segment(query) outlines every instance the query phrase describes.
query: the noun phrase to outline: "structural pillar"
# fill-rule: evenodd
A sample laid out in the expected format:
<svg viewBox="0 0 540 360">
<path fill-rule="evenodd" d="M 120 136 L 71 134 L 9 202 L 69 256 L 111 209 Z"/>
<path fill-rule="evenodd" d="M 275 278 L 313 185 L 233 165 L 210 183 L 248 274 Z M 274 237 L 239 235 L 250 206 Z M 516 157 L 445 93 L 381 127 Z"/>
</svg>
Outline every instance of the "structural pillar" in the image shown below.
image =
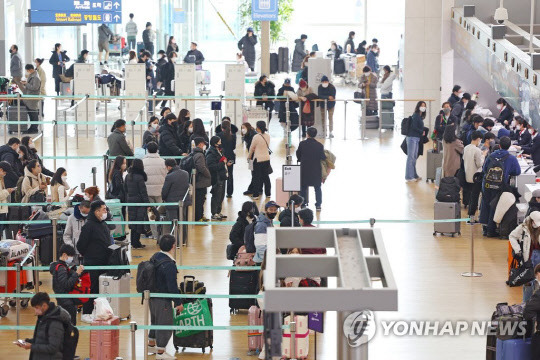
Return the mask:
<svg viewBox="0 0 540 360">
<path fill-rule="evenodd" d="M 270 75 L 270 21 L 261 21 L 261 74 Z"/>
<path fill-rule="evenodd" d="M 8 53 L 8 46 L 10 46 L 6 44 L 6 31 L 5 26 L 6 28 L 5 9 L 5 0 L 0 0 L 0 24 L 1 22 L 0 29 L 0 74 L 7 74 L 7 68 L 6 64 L 9 64 L 7 55 Z"/>
</svg>

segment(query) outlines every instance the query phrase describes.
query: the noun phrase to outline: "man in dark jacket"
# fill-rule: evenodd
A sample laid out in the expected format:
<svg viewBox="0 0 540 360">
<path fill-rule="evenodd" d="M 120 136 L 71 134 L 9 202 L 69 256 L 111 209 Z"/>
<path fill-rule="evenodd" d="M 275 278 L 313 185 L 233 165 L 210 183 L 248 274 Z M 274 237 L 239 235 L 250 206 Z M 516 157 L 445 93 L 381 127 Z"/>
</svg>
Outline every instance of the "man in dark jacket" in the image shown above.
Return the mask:
<svg viewBox="0 0 540 360">
<path fill-rule="evenodd" d="M 183 200 L 189 188 L 190 176 L 187 172 L 179 168 L 175 160 L 173 159 L 165 159 L 165 165 L 168 172 L 165 178 L 161 194 L 164 203 L 177 203 Z M 167 221 L 172 221 L 179 218 L 179 210 L 177 206 L 167 206 L 166 211 Z M 188 198 L 184 204 L 184 212 L 183 210 L 184 219 L 180 219 L 182 222 L 187 216 L 187 208 L 191 203 L 191 198 Z"/>
<path fill-rule="evenodd" d="M 291 211 L 294 202 L 294 227 L 300 227 L 299 217 L 298 216 L 298 212 L 304 201 L 303 197 L 297 194 L 294 194 L 290 196 L 286 209 L 281 212 L 278 218 L 280 222 L 280 227 L 293 227 L 292 210 Z"/>
<path fill-rule="evenodd" d="M 262 75 L 259 80 L 255 85 L 254 96 L 260 98 L 256 103 L 257 106 L 262 106 L 264 109 L 269 111 L 269 121 L 271 120 L 272 114 L 274 107 L 274 101 L 271 97 L 275 97 L 276 93 L 275 92 L 275 86 L 273 82 L 269 81 L 267 75 Z"/>
<path fill-rule="evenodd" d="M 223 154 L 222 149 L 222 142 L 220 136 L 213 136 L 210 141 L 210 147 L 206 154 L 206 163 L 211 175 L 211 179 L 212 187 L 211 192 L 212 196 L 211 201 L 211 205 L 212 221 L 220 221 L 227 218 L 227 217 L 221 214 L 222 206 L 225 194 L 225 185 L 228 175 L 227 170 L 227 166 L 231 166 L 233 164 L 232 160 L 228 160 Z"/>
<path fill-rule="evenodd" d="M 155 271 L 155 285 L 158 293 L 181 294 L 178 288 L 176 264 L 174 257 L 176 239 L 171 235 L 166 234 L 159 239 L 159 246 L 161 251 L 154 254 L 150 260 L 154 263 Z M 150 298 L 151 325 L 158 325 L 171 326 L 174 324 L 173 313 L 173 306 L 176 313 L 179 313 L 183 311 L 182 299 L 176 298 Z M 148 338 L 148 351 L 155 354 L 164 355 L 156 358 L 174 359 L 175 357 L 165 353 L 165 349 L 172 335 L 173 330 L 150 330 Z"/>
<path fill-rule="evenodd" d="M 468 93 L 464 93 L 460 101 L 456 102 L 452 107 L 451 115 L 452 115 L 456 118 L 457 122 L 458 129 L 461 123 L 462 116 L 465 111 L 468 102 L 471 101 L 471 95 Z"/>
<path fill-rule="evenodd" d="M 291 131 L 295 131 L 298 126 L 298 114 L 296 109 L 298 108 L 298 103 L 295 101 L 289 101 L 289 118 L 291 122 Z M 286 78 L 282 87 L 278 91 L 277 96 L 280 97 L 287 96 L 288 93 L 296 93 L 294 89 L 291 85 L 291 79 Z M 286 125 L 286 99 L 279 99 L 279 105 L 280 103 L 278 114 L 280 123 L 284 126 Z"/>
<path fill-rule="evenodd" d="M 18 150 L 21 142 L 18 138 L 14 137 L 9 139 L 7 144 L 0 146 L 0 161 L 6 161 L 11 165 L 12 169 L 16 171 L 18 169 L 17 162 L 19 158 Z M 22 176 L 23 174 L 19 172 L 18 176 Z"/>
<path fill-rule="evenodd" d="M 295 47 L 294 49 L 292 62 L 291 69 L 293 72 L 297 72 L 301 70 L 301 65 L 304 58 L 307 54 L 305 48 L 305 42 L 307 38 L 307 35 L 303 34 L 302 34 L 300 38 L 295 40 Z"/>
<path fill-rule="evenodd" d="M 335 103 L 336 89 L 333 85 L 329 83 L 329 79 L 325 74 L 321 78 L 321 83 L 318 88 L 318 94 L 319 98 L 323 100 L 327 100 L 327 105 L 328 121 L 326 117 L 325 110 L 325 102 L 319 102 L 318 105 L 321 110 L 321 115 L 323 123 L 323 134 L 325 138 L 327 134 L 326 124 L 328 122 L 329 128 L 329 132 L 328 136 L 333 139 L 333 118 Z"/>
<path fill-rule="evenodd" d="M 195 63 L 195 65 L 202 65 L 202 64 L 205 59 L 202 53 L 197 48 L 197 43 L 193 42 L 191 42 L 190 49 L 187 53 L 184 59 L 185 64 L 186 63 Z"/>
<path fill-rule="evenodd" d="M 115 120 L 114 129 L 108 137 L 107 140 L 109 152 L 109 156 L 134 156 L 133 150 L 132 150 L 127 142 L 125 134 L 126 130 L 126 124 L 125 120 L 120 119 L 116 121 Z"/>
<path fill-rule="evenodd" d="M 314 138 L 317 136 L 317 129 L 313 127 L 307 128 L 307 140 L 301 141 L 296 152 L 297 161 L 301 163 L 301 195 L 305 201 L 306 207 L 309 202 L 309 187 L 312 186 L 315 188 L 316 200 L 315 206 L 317 211 L 321 211 L 322 197 L 322 189 L 321 191 L 322 176 L 321 161 L 326 159 L 323 145 Z"/>
<path fill-rule="evenodd" d="M 182 155 L 180 140 L 178 134 L 177 117 L 172 112 L 165 117 L 165 121 L 163 125 L 162 124 L 159 130 L 160 131 L 159 142 L 159 152 L 160 156 L 178 156 Z"/>
<path fill-rule="evenodd" d="M 152 25 L 150 22 L 146 22 L 146 27 L 142 34 L 143 42 L 144 44 L 144 48 L 150 53 L 150 57 L 153 57 L 154 53 L 154 43 L 156 36 L 156 32 L 152 29 Z"/>
<path fill-rule="evenodd" d="M 212 183 L 211 175 L 207 165 L 205 156 L 206 144 L 205 139 L 198 137 L 194 139 L 195 147 L 192 151 L 193 157 L 194 167 L 197 173 L 196 177 L 195 192 L 195 221 L 208 221 L 204 216 L 204 204 L 206 199 L 207 189 Z"/>
<path fill-rule="evenodd" d="M 532 159 L 535 166 L 540 165 L 540 138 L 536 132 L 533 136 L 532 141 L 530 146 L 523 146 L 521 147 L 516 145 L 515 148 L 523 150 L 523 153 L 529 155 Z"/>
<path fill-rule="evenodd" d="M 80 277 L 84 270 L 84 265 L 79 265 L 76 270 L 72 269 L 74 262 L 74 258 L 76 255 L 75 249 L 70 245 L 63 244 L 59 251 L 61 255 L 58 262 L 51 263 L 50 268 L 50 272 L 53 278 L 52 283 L 53 290 L 55 294 L 66 294 L 70 293 L 78 282 Z M 58 305 L 62 306 L 70 315 L 72 324 L 76 326 L 77 309 L 77 305 L 81 304 L 80 300 L 75 298 L 58 298 Z"/>
<path fill-rule="evenodd" d="M 174 91 L 172 91 L 172 82 L 175 77 L 175 65 L 177 58 L 177 53 L 173 51 L 168 54 L 168 61 L 161 67 L 160 74 L 161 87 L 164 89 L 164 96 L 174 96 Z M 162 108 L 166 106 L 167 100 L 163 100 L 161 106 Z"/>
<path fill-rule="evenodd" d="M 99 200 L 91 203 L 90 212 L 88 216 L 88 220 L 82 228 L 77 247 L 78 251 L 83 257 L 83 264 L 86 266 L 99 266 L 108 265 L 111 250 L 108 248 L 111 244 L 111 239 L 110 230 L 105 221 L 108 214 L 107 207 L 103 201 Z M 99 293 L 99 276 L 107 271 L 102 270 L 93 270 L 89 272 L 91 280 L 91 294 Z M 92 323 L 93 299 L 89 299 L 83 306 L 81 321 Z"/>
<path fill-rule="evenodd" d="M 449 102 L 451 107 L 453 107 L 455 103 L 459 102 L 461 98 L 461 92 L 462 94 L 461 86 L 459 85 L 455 85 L 452 90 L 452 93 L 448 99 L 447 102 Z"/>
<path fill-rule="evenodd" d="M 535 333 L 532 337 L 531 355 L 529 359 L 540 359 L 540 337 L 539 333 L 540 329 L 540 291 L 535 291 L 532 296 L 527 302 L 523 310 L 523 317 L 525 320 L 534 321 L 535 325 Z M 534 281 L 537 288 L 538 288 L 540 281 L 540 264 L 535 266 L 534 272 L 536 278 Z"/>
<path fill-rule="evenodd" d="M 159 50 L 158 53 L 158 57 L 159 57 L 156 63 L 156 70 L 155 75 L 157 83 L 157 86 L 158 90 L 161 88 L 163 79 L 162 78 L 162 72 L 161 72 L 164 66 L 168 63 L 168 59 L 166 54 L 164 50 Z"/>
<path fill-rule="evenodd" d="M 63 345 L 65 328 L 70 325 L 70 316 L 68 312 L 60 306 L 55 305 L 55 303 L 51 302 L 48 294 L 44 292 L 39 292 L 34 295 L 30 302 L 37 317 L 37 321 L 32 338 L 27 338 L 23 343 L 17 342 L 17 346 L 30 351 L 29 360 L 59 360 L 63 359 L 64 343 Z"/>
<path fill-rule="evenodd" d="M 254 71 L 255 67 L 255 63 L 256 55 L 255 46 L 257 43 L 257 36 L 253 32 L 253 28 L 248 26 L 246 35 L 239 40 L 238 45 L 239 50 L 241 50 L 244 57 L 248 65 L 252 72 Z"/>
</svg>

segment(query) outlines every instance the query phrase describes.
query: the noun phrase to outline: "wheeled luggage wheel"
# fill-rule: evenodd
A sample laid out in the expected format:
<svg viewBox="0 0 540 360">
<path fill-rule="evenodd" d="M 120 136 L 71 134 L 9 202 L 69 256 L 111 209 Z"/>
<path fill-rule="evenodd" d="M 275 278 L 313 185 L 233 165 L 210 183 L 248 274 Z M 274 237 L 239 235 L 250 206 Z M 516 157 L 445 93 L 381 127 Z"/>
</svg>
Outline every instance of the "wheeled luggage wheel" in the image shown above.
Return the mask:
<svg viewBox="0 0 540 360">
<path fill-rule="evenodd" d="M 0 317 L 4 317 L 7 316 L 7 315 L 9 311 L 9 306 L 7 304 L 3 304 L 0 308 Z"/>
<path fill-rule="evenodd" d="M 28 307 L 29 300 L 27 299 L 23 299 L 20 301 L 20 305 L 23 309 Z"/>
<path fill-rule="evenodd" d="M 16 300 L 14 299 L 10 299 L 9 302 L 8 301 L 10 307 L 16 307 Z"/>
</svg>

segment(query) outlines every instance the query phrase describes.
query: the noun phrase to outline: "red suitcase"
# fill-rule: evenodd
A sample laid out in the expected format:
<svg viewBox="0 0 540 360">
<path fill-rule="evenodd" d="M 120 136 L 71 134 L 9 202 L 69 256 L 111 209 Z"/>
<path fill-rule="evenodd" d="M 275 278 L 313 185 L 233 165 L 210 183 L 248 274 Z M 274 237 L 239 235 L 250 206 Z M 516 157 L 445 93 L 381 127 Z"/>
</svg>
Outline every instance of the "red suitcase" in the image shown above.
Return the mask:
<svg viewBox="0 0 540 360">
<path fill-rule="evenodd" d="M 90 358 L 93 360 L 113 360 L 119 356 L 119 330 L 90 330 Z M 120 321 L 119 317 L 115 316 L 109 320 L 94 320 L 91 325 L 96 326 L 119 325 Z"/>
<path fill-rule="evenodd" d="M 262 332 L 258 330 L 248 330 L 248 348 L 249 352 L 248 355 L 254 355 L 259 353 L 262 349 L 263 343 Z M 249 308 L 248 315 L 248 326 L 263 326 L 263 320 L 262 313 L 261 309 L 254 305 Z"/>
</svg>

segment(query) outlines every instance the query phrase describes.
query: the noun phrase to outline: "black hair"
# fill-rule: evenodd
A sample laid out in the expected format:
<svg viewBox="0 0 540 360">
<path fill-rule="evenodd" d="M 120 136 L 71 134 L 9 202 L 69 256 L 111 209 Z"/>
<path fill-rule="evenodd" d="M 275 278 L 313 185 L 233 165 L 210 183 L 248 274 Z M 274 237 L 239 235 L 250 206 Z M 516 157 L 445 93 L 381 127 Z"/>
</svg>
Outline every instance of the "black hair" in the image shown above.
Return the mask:
<svg viewBox="0 0 540 360">
<path fill-rule="evenodd" d="M 80 54 L 80 56 L 81 58 L 85 56 L 83 55 L 89 54 L 89 51 L 85 49 L 86 50 L 82 50 Z"/>
<path fill-rule="evenodd" d="M 151 141 L 146 145 L 149 153 L 157 153 L 158 151 L 159 146 L 158 145 L 155 141 Z"/>
<path fill-rule="evenodd" d="M 27 170 L 31 172 L 36 166 L 37 164 L 38 166 L 39 162 L 37 159 L 34 159 L 30 161 L 29 162 L 27 165 Z"/>
<path fill-rule="evenodd" d="M 45 292 L 38 292 L 32 297 L 30 303 L 32 307 L 39 306 L 45 304 L 45 303 L 48 304 L 50 303 L 50 299 L 49 295 Z"/>
<path fill-rule="evenodd" d="M 487 129 L 488 128 L 492 128 L 496 125 L 495 124 L 493 120 L 488 118 L 489 119 L 485 119 L 483 123 L 483 127 Z"/>
<path fill-rule="evenodd" d="M 298 213 L 299 218 L 303 220 L 305 226 L 306 225 L 311 225 L 312 221 L 313 223 L 314 215 L 312 210 L 308 208 L 301 209 Z"/>
<path fill-rule="evenodd" d="M 195 146 L 197 146 L 202 143 L 206 143 L 205 139 L 201 137 L 197 137 L 193 139 L 193 140 L 195 144 Z"/>
<path fill-rule="evenodd" d="M 203 122 L 200 118 L 196 118 L 192 121 L 193 127 L 193 135 L 196 136 L 203 137 L 203 139 L 206 135 L 206 133 Z"/>
<path fill-rule="evenodd" d="M 169 158 L 165 160 L 165 166 L 168 167 L 173 167 L 177 166 L 177 164 L 175 160 Z"/>
<path fill-rule="evenodd" d="M 392 72 L 392 70 L 390 66 L 388 65 L 386 65 L 382 68 L 385 70 L 389 72 Z"/>
<path fill-rule="evenodd" d="M 507 150 L 510 148 L 511 144 L 511 140 L 508 136 L 505 136 L 501 137 L 499 142 L 501 149 L 506 150 Z"/>
<path fill-rule="evenodd" d="M 219 136 L 215 135 L 210 139 L 210 144 L 211 146 L 215 146 L 221 139 Z"/>
<path fill-rule="evenodd" d="M 309 37 L 305 34 L 302 34 L 300 38 L 301 39 L 306 39 Z"/>
<path fill-rule="evenodd" d="M 44 61 L 44 59 L 42 58 L 36 58 L 35 61 L 40 65 L 42 65 Z"/>
<path fill-rule="evenodd" d="M 372 71 L 372 70 L 369 66 L 365 65 L 367 66 L 364 66 L 363 71 L 363 73 L 366 73 Z"/>
<path fill-rule="evenodd" d="M 144 51 L 142 56 L 147 56 L 145 57 L 151 58 L 152 56 L 152 54 L 147 50 Z"/>
<path fill-rule="evenodd" d="M 268 77 L 265 75 L 261 75 L 259 78 L 259 82 L 261 82 L 266 78 Z"/>
<path fill-rule="evenodd" d="M 521 125 L 526 128 L 530 125 L 529 124 L 527 120 L 520 116 L 516 117 L 516 119 L 517 123 Z"/>
<path fill-rule="evenodd" d="M 304 202 L 304 198 L 301 196 L 297 194 L 292 194 L 289 199 L 287 204 L 290 205 L 288 206 L 292 205 L 293 200 L 296 207 L 296 205 L 300 205 Z"/>
<path fill-rule="evenodd" d="M 132 13 L 130 13 L 129 16 L 132 20 L 134 16 L 134 14 Z"/>
<path fill-rule="evenodd" d="M 479 115 L 477 114 L 475 114 L 471 116 L 471 121 L 474 123 L 484 123 L 484 119 Z"/>
<path fill-rule="evenodd" d="M 252 201 L 247 201 L 243 203 L 241 212 L 239 212 L 239 216 L 243 216 L 247 217 L 250 213 L 254 216 L 258 216 L 259 215 L 259 211 L 256 203 Z"/>
<path fill-rule="evenodd" d="M 419 101 L 416 106 L 415 109 L 414 113 L 420 114 L 423 117 L 421 118 L 425 118 L 426 114 L 426 112 L 421 112 L 420 109 L 423 103 L 424 107 L 426 107 L 426 102 L 424 101 Z"/>
<path fill-rule="evenodd" d="M 170 120 L 177 120 L 177 118 L 175 114 L 171 112 L 172 113 L 167 114 L 165 117 L 165 121 L 168 122 Z"/>
<path fill-rule="evenodd" d="M 350 31 L 349 34 L 349 38 L 350 38 L 355 35 L 355 31 Z"/>
<path fill-rule="evenodd" d="M 56 171 L 51 180 L 51 184 L 49 185 L 53 186 L 57 184 L 64 185 L 65 185 L 62 180 L 62 178 L 61 178 L 64 172 L 66 172 L 66 169 L 62 167 L 59 167 Z"/>
<path fill-rule="evenodd" d="M 142 160 L 143 159 L 136 158 L 132 160 L 132 161 L 130 169 L 129 168 L 128 173 L 133 174 L 131 173 L 138 172 L 143 172 L 144 174 L 144 164 Z"/>
<path fill-rule="evenodd" d="M 229 117 L 224 117 L 222 121 L 221 127 L 222 129 L 222 134 L 227 138 L 225 139 L 230 140 L 232 139 L 232 135 L 231 122 Z"/>
<path fill-rule="evenodd" d="M 461 90 L 461 86 L 459 85 L 454 85 L 453 89 L 452 90 L 453 94 L 455 92 L 459 92 L 457 91 Z"/>
<path fill-rule="evenodd" d="M 161 107 L 160 115 L 163 116 L 164 116 L 164 112 L 168 110 L 170 111 L 172 110 L 168 107 L 163 107 L 162 109 Z"/>
<path fill-rule="evenodd" d="M 178 55 L 177 54 L 175 51 L 171 51 L 170 53 L 169 51 L 168 58 L 170 60 L 172 60 L 173 57 Z"/>
<path fill-rule="evenodd" d="M 178 118 L 179 122 L 183 125 L 187 120 L 186 119 L 187 116 L 186 116 L 189 112 L 189 110 L 187 109 L 181 109 L 179 113 Z"/>
<path fill-rule="evenodd" d="M 496 135 L 495 134 L 491 132 L 488 132 L 483 135 L 483 139 L 484 141 L 494 139 L 496 138 Z"/>
<path fill-rule="evenodd" d="M 471 139 L 474 141 L 475 140 L 484 138 L 483 137 L 483 135 L 481 131 L 475 130 L 477 131 L 473 131 L 471 135 Z"/>
<path fill-rule="evenodd" d="M 11 172 L 13 171 L 13 167 L 12 169 L 11 164 L 6 161 L 0 161 L 0 169 L 1 169 L 6 173 Z"/>
<path fill-rule="evenodd" d="M 18 46 L 15 44 L 13 44 L 12 46 L 17 52 L 18 50 Z"/>
<path fill-rule="evenodd" d="M 498 104 L 502 104 L 504 106 L 508 105 L 507 101 L 503 98 L 499 98 L 496 102 Z"/>
<path fill-rule="evenodd" d="M 318 132 L 316 128 L 312 126 L 313 127 L 309 127 L 306 131 L 307 135 L 311 138 L 315 138 L 316 137 Z"/>
<path fill-rule="evenodd" d="M 158 117 L 153 115 L 154 116 L 151 116 L 148 122 L 148 127 L 150 127 L 153 122 L 157 120 L 159 121 L 159 118 Z"/>
<path fill-rule="evenodd" d="M 121 171 L 121 167 L 125 160 L 125 157 L 123 156 L 116 156 L 116 158 L 114 160 L 113 165 L 110 170 L 109 172 L 109 176 L 108 177 L 109 181 L 112 181 L 112 178 L 114 171 L 119 170 L 117 171 Z"/>
<path fill-rule="evenodd" d="M 183 125 L 182 132 L 184 134 L 189 134 L 188 130 L 189 126 L 193 123 L 192 122 L 191 120 L 186 120 Z"/>
<path fill-rule="evenodd" d="M 476 105 L 477 105 L 477 102 L 473 100 L 469 100 L 466 106 L 466 109 L 471 110 L 473 110 Z"/>
<path fill-rule="evenodd" d="M 176 238 L 173 236 L 169 234 L 165 234 L 164 236 L 163 234 L 159 240 L 159 246 L 161 251 L 168 252 L 174 247 L 176 242 Z"/>
<path fill-rule="evenodd" d="M 14 144 L 20 144 L 21 142 L 18 138 L 14 137 L 13 137 L 8 140 L 8 146 L 12 146 Z"/>
<path fill-rule="evenodd" d="M 267 131 L 266 122 L 262 120 L 258 121 L 257 120 L 256 126 L 261 132 L 263 134 Z"/>
<path fill-rule="evenodd" d="M 63 244 L 60 248 L 60 254 L 64 254 L 64 253 L 69 256 L 75 256 L 76 253 L 74 247 L 70 245 L 66 244 Z"/>
<path fill-rule="evenodd" d="M 61 48 L 61 43 L 56 43 L 54 46 L 55 51 L 57 51 L 60 46 Z"/>
<path fill-rule="evenodd" d="M 471 95 L 468 93 L 464 93 L 462 97 L 462 99 L 471 100 Z"/>
<path fill-rule="evenodd" d="M 455 135 L 456 128 L 455 130 L 455 125 L 449 125 L 447 126 L 446 126 L 443 134 L 443 138 L 444 142 L 448 144 L 454 142 L 457 138 L 456 133 Z"/>
<path fill-rule="evenodd" d="M 171 44 L 171 42 L 174 38 L 174 36 L 170 36 L 168 42 L 168 44 Z"/>
<path fill-rule="evenodd" d="M 31 64 L 26 64 L 25 66 L 25 70 L 34 70 L 34 66 Z"/>
<path fill-rule="evenodd" d="M 113 131 L 118 128 L 126 125 L 126 121 L 122 119 L 119 119 L 115 121 L 111 129 L 111 132 L 115 132 Z"/>
<path fill-rule="evenodd" d="M 79 209 L 81 207 L 87 208 L 91 208 L 91 204 L 90 201 L 86 200 L 82 200 L 79 205 Z"/>
<path fill-rule="evenodd" d="M 365 41 L 364 39 L 360 44 L 360 46 L 365 46 L 367 43 L 366 39 Z"/>
<path fill-rule="evenodd" d="M 91 203 L 90 210 L 93 213 L 97 210 L 101 208 L 102 206 L 106 205 L 104 201 L 100 200 L 96 200 Z"/>
<path fill-rule="evenodd" d="M 223 116 L 221 120 L 222 122 L 226 120 L 231 121 L 230 117 L 228 116 L 224 116 L 224 118 Z"/>
</svg>

